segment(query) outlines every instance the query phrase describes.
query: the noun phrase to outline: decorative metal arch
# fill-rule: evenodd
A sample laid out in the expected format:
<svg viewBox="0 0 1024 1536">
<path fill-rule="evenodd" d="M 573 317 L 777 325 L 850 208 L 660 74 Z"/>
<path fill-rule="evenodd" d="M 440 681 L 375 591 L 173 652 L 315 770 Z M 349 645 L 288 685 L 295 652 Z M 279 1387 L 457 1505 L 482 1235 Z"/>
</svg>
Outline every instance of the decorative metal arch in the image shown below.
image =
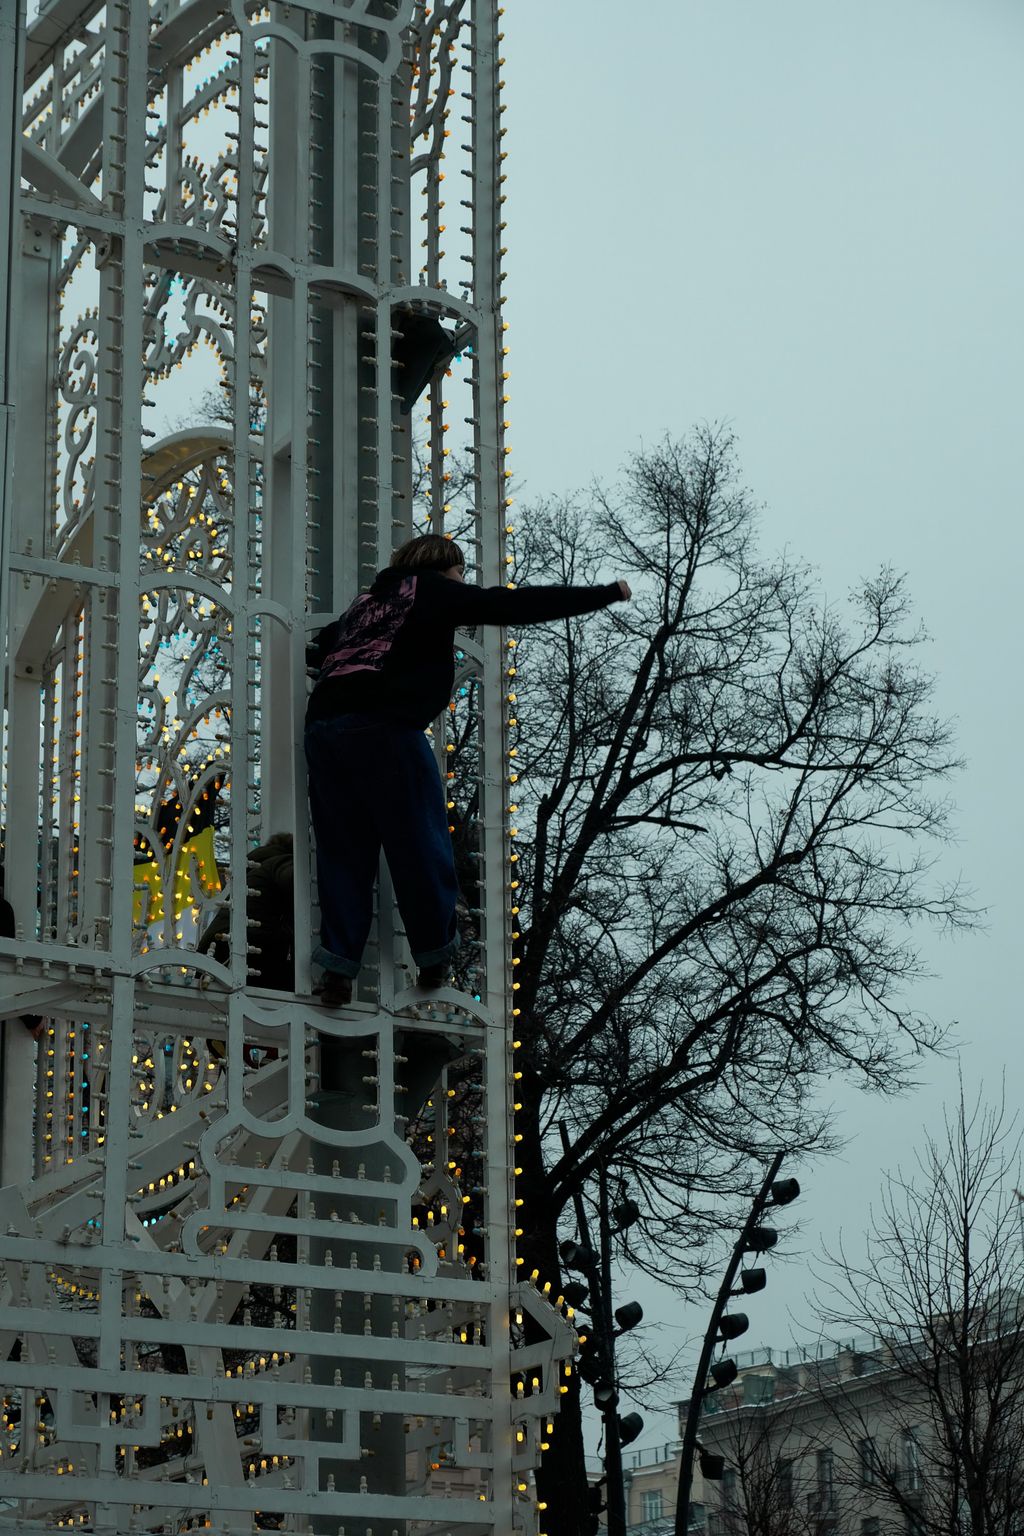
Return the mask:
<svg viewBox="0 0 1024 1536">
<path fill-rule="evenodd" d="M 419 994 L 384 871 L 372 949 L 352 1008 L 327 1015 L 312 996 L 310 954 L 316 910 L 300 739 L 307 632 L 341 608 L 414 527 L 457 527 L 474 580 L 505 581 L 507 519 L 499 12 L 492 0 L 298 0 L 51 0 L 24 30 L 13 0 L 0 0 L 0 102 L 13 104 L 0 141 L 1 583 L 6 651 L 3 816 L 6 883 L 17 931 L 0 942 L 3 1078 L 0 1132 L 0 1529 L 76 1528 L 98 1533 L 273 1530 L 415 1536 L 537 1530 L 529 1475 L 574 1337 L 564 1314 L 514 1272 L 511 997 L 507 940 L 516 874 L 507 821 L 509 650 L 496 630 L 461 644 L 456 698 L 434 741 L 473 854 L 461 990 Z M 247 856 L 273 832 L 292 835 L 293 986 L 261 988 L 247 918 Z M 44 1020 L 39 1045 L 21 1019 Z"/>
</svg>

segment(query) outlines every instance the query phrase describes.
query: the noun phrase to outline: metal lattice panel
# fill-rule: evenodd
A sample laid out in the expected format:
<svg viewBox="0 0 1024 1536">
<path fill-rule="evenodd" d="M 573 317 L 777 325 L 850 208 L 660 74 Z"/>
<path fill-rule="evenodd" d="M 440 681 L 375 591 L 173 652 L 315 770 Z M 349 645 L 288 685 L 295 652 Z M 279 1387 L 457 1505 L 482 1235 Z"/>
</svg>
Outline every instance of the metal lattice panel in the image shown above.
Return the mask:
<svg viewBox="0 0 1024 1536">
<path fill-rule="evenodd" d="M 312 997 L 311 938 L 317 919 L 301 742 L 307 636 L 354 597 L 395 544 L 419 529 L 457 533 L 473 580 L 506 578 L 499 17 L 492 0 L 354 0 L 264 7 L 238 0 L 52 0 L 21 30 L 12 0 L 1 0 L 4 205 L 2 455 L 6 694 L 3 807 L 6 890 L 18 930 L 0 943 L 4 1067 L 0 1159 L 0 1529 L 177 1532 L 470 1533 L 536 1529 L 528 1475 L 574 1337 L 566 1319 L 531 1286 L 516 1286 L 513 1251 L 509 919 L 515 868 L 507 820 L 511 653 L 498 630 L 460 637 L 455 697 L 434 742 L 447 783 L 465 896 L 459 990 L 419 994 L 384 870 L 375 929 L 353 1005 L 329 1014 Z M 273 834 L 292 834 L 294 989 L 259 987 L 260 948 L 247 917 L 247 855 Z"/>
</svg>

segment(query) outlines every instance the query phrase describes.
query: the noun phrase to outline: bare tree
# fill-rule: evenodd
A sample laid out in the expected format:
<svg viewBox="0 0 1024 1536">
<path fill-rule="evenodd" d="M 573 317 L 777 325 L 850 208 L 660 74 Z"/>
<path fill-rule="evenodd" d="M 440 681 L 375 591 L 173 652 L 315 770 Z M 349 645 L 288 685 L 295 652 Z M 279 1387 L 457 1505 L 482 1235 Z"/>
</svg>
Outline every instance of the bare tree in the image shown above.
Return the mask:
<svg viewBox="0 0 1024 1536">
<path fill-rule="evenodd" d="M 748 1196 L 771 1150 L 823 1148 L 829 1140 L 812 1102 L 823 1077 L 840 1071 L 887 1094 L 907 1085 L 914 1056 L 938 1046 L 943 1031 L 905 1001 L 905 988 L 921 973 L 911 930 L 921 918 L 955 926 L 970 921 L 957 888 L 936 886 L 922 843 L 945 836 L 947 809 L 935 788 L 956 765 L 948 727 L 931 713 L 931 681 L 915 664 L 922 633 L 910 627 L 903 580 L 886 569 L 854 590 L 846 615 L 821 604 L 805 567 L 757 555 L 752 499 L 739 482 L 730 434 L 708 427 L 634 457 L 620 490 L 536 506 L 524 522 L 519 579 L 581 582 L 626 572 L 636 599 L 603 615 L 524 634 L 516 654 L 525 717 L 513 775 L 518 830 L 516 961 L 524 1256 L 544 1279 L 557 1280 L 563 1213 L 600 1167 L 628 1185 L 643 1211 L 627 1240 L 631 1261 L 687 1292 L 704 1278 L 709 1231 Z M 590 1529 L 583 1502 L 558 1496 L 584 1479 L 578 1405 L 570 1392 L 540 1477 L 550 1532 L 562 1536 Z M 571 1127 L 572 1151 L 563 1154 L 550 1129 L 559 1117 Z"/>
<path fill-rule="evenodd" d="M 923 1536 L 1017 1536 L 1024 1525 L 1024 1249 L 1019 1192 L 1022 1143 L 1018 1122 L 1002 1107 L 968 1106 L 961 1095 L 939 1138 L 927 1140 L 913 1173 L 888 1176 L 865 1262 L 856 1265 L 843 1253 L 827 1266 L 832 1290 L 825 1314 L 830 1325 L 854 1326 L 880 1339 L 882 1365 L 867 1397 L 850 1381 L 829 1399 L 832 1419 L 849 1441 L 870 1439 L 875 1448 L 871 1488 L 893 1531 L 911 1529 Z"/>
</svg>

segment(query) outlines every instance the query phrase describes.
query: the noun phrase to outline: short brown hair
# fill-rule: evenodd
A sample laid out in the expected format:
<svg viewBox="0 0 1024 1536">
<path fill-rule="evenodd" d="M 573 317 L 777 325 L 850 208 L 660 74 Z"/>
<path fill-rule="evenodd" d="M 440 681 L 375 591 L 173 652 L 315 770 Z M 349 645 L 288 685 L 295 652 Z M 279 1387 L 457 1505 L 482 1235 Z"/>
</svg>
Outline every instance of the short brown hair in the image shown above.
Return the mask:
<svg viewBox="0 0 1024 1536">
<path fill-rule="evenodd" d="M 427 534 L 408 540 L 393 553 L 390 560 L 391 567 L 444 571 L 465 565 L 464 555 L 459 545 L 452 539 L 436 534 Z"/>
</svg>

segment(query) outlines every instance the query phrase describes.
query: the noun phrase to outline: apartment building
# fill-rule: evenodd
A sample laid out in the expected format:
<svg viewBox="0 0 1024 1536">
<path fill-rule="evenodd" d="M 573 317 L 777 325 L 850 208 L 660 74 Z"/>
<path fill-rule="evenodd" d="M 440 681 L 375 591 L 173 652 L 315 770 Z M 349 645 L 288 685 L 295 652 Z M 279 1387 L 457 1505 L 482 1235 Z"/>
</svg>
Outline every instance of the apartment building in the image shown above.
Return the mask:
<svg viewBox="0 0 1024 1536">
<path fill-rule="evenodd" d="M 821 1354 L 764 1350 L 736 1358 L 739 1371 L 731 1387 L 708 1395 L 699 1433 L 704 1448 L 721 1456 L 726 1466 L 720 1483 L 705 1485 L 706 1527 L 709 1536 L 869 1536 L 901 1530 L 912 1536 L 921 1528 L 920 1509 L 931 1442 L 931 1414 L 923 1393 L 888 1347 L 872 1339 L 830 1346 Z M 681 1420 L 688 1405 L 680 1404 Z"/>
<path fill-rule="evenodd" d="M 706 1394 L 699 1430 L 700 1446 L 722 1460 L 721 1479 L 702 1478 L 697 1468 L 691 1493 L 688 1530 L 703 1536 L 927 1536 L 936 1530 L 997 1530 L 1005 1536 L 1024 1536 L 1024 1331 L 1019 1294 L 985 1314 L 984 1326 L 964 1330 L 960 1313 L 932 1322 L 926 1335 L 896 1340 L 862 1339 L 828 1344 L 816 1352 L 763 1350 L 735 1356 L 737 1375 L 727 1387 Z M 673 1536 L 681 1443 L 629 1452 L 624 1459 L 629 1536 Z M 689 1406 L 678 1404 L 680 1437 Z"/>
<path fill-rule="evenodd" d="M 699 1432 L 700 1445 L 725 1461 L 722 1480 L 703 1479 L 696 1467 L 687 1528 L 698 1536 L 922 1536 L 924 1525 L 921 1515 L 929 1466 L 934 1460 L 930 1407 L 892 1349 L 878 1340 L 861 1340 L 828 1345 L 820 1352 L 763 1350 L 737 1355 L 738 1376 L 728 1388 L 707 1394 Z M 625 1454 L 628 1536 L 673 1536 L 681 1441 Z M 689 1403 L 678 1404 L 681 1438 Z"/>
</svg>

